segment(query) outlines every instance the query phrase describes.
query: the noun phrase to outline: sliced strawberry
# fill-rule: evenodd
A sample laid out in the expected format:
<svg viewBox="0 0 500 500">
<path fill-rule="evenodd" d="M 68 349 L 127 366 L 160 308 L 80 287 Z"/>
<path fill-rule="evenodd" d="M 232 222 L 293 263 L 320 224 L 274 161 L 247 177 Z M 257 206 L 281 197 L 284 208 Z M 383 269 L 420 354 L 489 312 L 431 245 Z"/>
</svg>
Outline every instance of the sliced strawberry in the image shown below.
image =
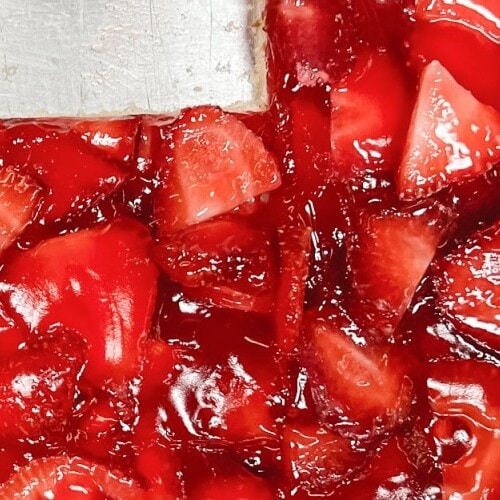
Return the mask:
<svg viewBox="0 0 500 500">
<path fill-rule="evenodd" d="M 500 349 L 500 301 L 498 290 L 500 279 L 500 219 L 492 226 L 477 232 L 467 241 L 452 252 L 439 263 L 436 288 L 439 306 L 461 332 L 466 333 L 496 349 Z"/>
<path fill-rule="evenodd" d="M 480 101 L 493 106 L 500 112 L 500 99 L 498 91 L 500 84 L 500 12 L 499 3 L 495 0 L 473 0 L 469 1 L 455 0 L 418 0 L 415 12 L 416 22 L 410 36 L 410 53 L 412 61 L 418 68 L 436 59 L 447 68 L 458 82 L 473 93 Z M 487 77 L 484 76 L 487 68 Z"/>
<path fill-rule="evenodd" d="M 29 499 L 50 498 L 57 499 L 61 498 L 72 499 L 87 497 L 95 499 L 107 498 L 113 500 L 135 500 L 143 498 L 144 492 L 134 481 L 127 479 L 120 473 L 79 457 L 58 456 L 35 460 L 15 473 L 9 480 L 0 487 L 0 498 L 16 498 L 24 497 Z"/>
<path fill-rule="evenodd" d="M 413 92 L 403 67 L 396 59 L 386 53 L 376 52 L 365 52 L 358 58 L 354 71 L 333 87 L 330 95 L 331 103 L 331 145 L 335 167 L 347 178 L 376 170 L 390 171 L 395 170 L 403 149 L 405 135 L 409 122 Z"/>
<path fill-rule="evenodd" d="M 140 126 L 140 117 L 129 117 L 129 118 L 98 120 L 87 120 L 75 122 L 70 128 L 87 143 L 97 149 L 110 159 L 122 162 L 127 163 L 134 158 L 137 134 Z"/>
<path fill-rule="evenodd" d="M 372 19 L 368 19 L 362 3 L 352 2 L 333 3 L 327 0 L 305 0 L 298 2 L 294 0 L 278 0 L 270 11 L 272 22 L 271 37 L 278 61 L 289 71 L 293 73 L 296 79 L 301 85 L 310 86 L 327 83 L 347 71 L 352 60 L 353 52 L 362 41 L 361 27 L 369 26 Z"/>
<path fill-rule="evenodd" d="M 187 368 L 182 371 L 169 389 L 169 398 L 186 431 L 193 436 L 237 442 L 247 439 L 272 437 L 275 424 L 270 402 L 261 382 L 246 370 L 246 366 L 236 354 L 230 354 L 224 364 L 214 365 L 207 363 Z"/>
<path fill-rule="evenodd" d="M 440 498 L 440 489 L 438 485 L 430 483 L 428 476 L 422 482 L 409 462 L 407 456 L 398 444 L 397 439 L 393 437 L 381 446 L 377 453 L 373 455 L 367 468 L 350 482 L 338 489 L 338 498 L 362 500 L 385 499 L 403 499 L 412 500 L 428 498 Z"/>
<path fill-rule="evenodd" d="M 349 303 L 353 314 L 363 327 L 376 335 L 391 336 L 400 320 L 410 304 L 417 288 L 435 254 L 437 248 L 450 224 L 451 219 L 447 211 L 437 203 L 428 206 L 412 207 L 403 211 L 375 209 L 361 213 L 356 230 L 356 240 L 350 240 L 349 254 L 352 271 L 352 296 Z"/>
<path fill-rule="evenodd" d="M 54 353 L 46 351 L 19 351 L 2 364 L 0 368 L 0 438 L 37 438 L 52 432 L 60 432 L 65 428 L 71 415 L 75 393 L 76 375 L 82 365 L 75 365 L 68 360 Z"/>
<path fill-rule="evenodd" d="M 35 214 L 40 201 L 40 187 L 27 175 L 23 175 L 13 168 L 9 166 L 0 169 L 0 252 L 13 243 L 22 232 L 26 225 L 31 221 Z"/>
<path fill-rule="evenodd" d="M 182 487 L 178 472 L 180 468 L 180 461 L 178 455 L 175 450 L 164 447 L 159 444 L 154 444 L 140 451 L 136 457 L 136 463 L 135 468 L 147 485 L 146 498 L 154 499 L 175 500 L 183 497 L 182 492 Z"/>
<path fill-rule="evenodd" d="M 463 26 L 475 31 L 479 32 L 484 36 L 496 42 L 500 42 L 500 6 L 496 0 L 474 0 L 470 1 L 458 0 L 418 0 L 416 4 L 415 18 L 425 20 L 432 22 L 441 22 L 444 20 Z"/>
<path fill-rule="evenodd" d="M 229 211 L 252 198 L 278 187 L 281 183 L 277 165 L 273 157 L 264 147 L 261 139 L 257 136 L 233 115 L 229 115 L 214 107 L 200 107 L 184 111 L 172 128 L 171 142 L 167 146 L 171 156 L 168 166 L 161 171 L 160 187 L 157 193 L 155 208 L 155 216 L 162 236 Z"/>
<path fill-rule="evenodd" d="M 497 466 L 500 460 L 500 399 L 498 395 L 497 384 L 499 368 L 484 362 L 469 360 L 442 362 L 431 365 L 427 383 L 431 408 L 439 417 L 433 429 L 433 434 L 439 447 L 443 469 L 443 487 L 446 498 L 496 498 L 500 492 L 500 471 Z"/>
<path fill-rule="evenodd" d="M 170 279 L 185 286 L 187 296 L 194 298 L 199 297 L 221 307 L 232 307 L 243 310 L 251 310 L 259 305 L 258 312 L 264 305 L 264 311 L 269 311 L 272 306 L 277 270 L 270 235 L 265 231 L 252 228 L 244 219 L 235 217 L 202 222 L 181 232 L 173 234 L 169 239 L 164 238 L 157 249 L 157 261 Z"/>
<path fill-rule="evenodd" d="M 368 454 L 363 450 L 355 450 L 350 439 L 331 432 L 315 424 L 306 424 L 295 422 L 285 424 L 282 434 L 282 462 L 285 475 L 290 489 L 295 495 L 299 492 L 305 493 L 311 496 L 329 496 L 337 489 L 339 485 L 361 468 L 368 459 Z"/>
<path fill-rule="evenodd" d="M 33 331 L 45 331 L 56 325 L 61 325 L 80 334 L 89 347 L 88 362 L 84 376 L 99 387 L 109 378 L 117 381 L 137 373 L 141 344 L 148 332 L 155 303 L 157 271 L 150 257 L 151 241 L 149 233 L 144 226 L 130 219 L 120 219 L 112 223 L 46 240 L 36 247 L 18 255 L 2 270 L 0 278 L 2 290 L 6 293 L 12 308 Z"/>
<path fill-rule="evenodd" d="M 27 340 L 28 336 L 28 330 L 23 322 L 16 323 L 7 312 L 4 306 L 0 302 L 0 344 L 1 348 L 0 353 L 0 359 L 9 359 L 11 355 L 14 355 Z"/>
<path fill-rule="evenodd" d="M 438 61 L 432 61 L 423 71 L 416 105 L 413 112 L 405 150 L 398 174 L 398 194 L 403 199 L 414 199 L 427 196 L 455 182 L 479 175 L 493 166 L 500 158 L 500 113 L 493 108 L 481 103 L 467 90 L 458 84 L 447 70 Z"/>
<path fill-rule="evenodd" d="M 283 227 L 278 230 L 280 257 L 280 264 L 279 283 L 277 291 L 275 314 L 277 341 L 279 347 L 283 353 L 290 353 L 296 348 L 304 310 L 305 290 L 309 266 L 309 258 L 311 251 L 311 229 L 306 227 Z"/>
<path fill-rule="evenodd" d="M 303 355 L 305 365 L 311 372 L 315 383 L 312 387 L 316 408 L 324 423 L 330 428 L 344 435 L 368 438 L 391 431 L 401 425 L 409 415 L 413 394 L 413 383 L 410 377 L 411 358 L 404 352 L 399 352 L 396 348 L 367 346 L 355 323 L 339 308 L 327 317 L 311 313 L 304 322 L 304 334 L 308 343 Z"/>
<path fill-rule="evenodd" d="M 95 203 L 104 196 L 115 190 L 124 180 L 126 175 L 114 162 L 106 160 L 84 143 L 64 125 L 57 126 L 48 124 L 13 122 L 8 124 L 1 132 L 0 151 L 4 166 L 12 166 L 30 175 L 46 189 L 39 216 L 48 221 L 53 221 L 77 214 Z"/>
</svg>

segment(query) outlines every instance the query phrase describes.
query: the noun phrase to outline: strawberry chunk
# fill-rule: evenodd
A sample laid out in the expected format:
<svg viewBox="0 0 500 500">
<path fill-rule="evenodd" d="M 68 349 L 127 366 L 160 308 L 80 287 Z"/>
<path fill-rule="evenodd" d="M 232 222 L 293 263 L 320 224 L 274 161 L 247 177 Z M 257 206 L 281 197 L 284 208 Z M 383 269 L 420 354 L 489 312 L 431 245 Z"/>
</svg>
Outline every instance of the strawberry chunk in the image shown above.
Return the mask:
<svg viewBox="0 0 500 500">
<path fill-rule="evenodd" d="M 271 309 L 274 299 L 274 289 L 277 271 L 270 235 L 265 231 L 252 228 L 244 219 L 235 217 L 206 221 L 198 224 L 163 240 L 157 250 L 157 261 L 169 278 L 185 287 L 187 296 L 201 298 L 219 306 L 235 308 L 241 310 L 266 312 Z"/>
<path fill-rule="evenodd" d="M 467 90 L 458 84 L 447 70 L 438 61 L 433 61 L 423 71 L 416 105 L 413 112 L 405 150 L 398 174 L 398 194 L 403 199 L 414 199 L 427 196 L 455 182 L 479 175 L 493 166 L 500 158 L 500 112 L 480 102 Z"/>
<path fill-rule="evenodd" d="M 297 422 L 285 424 L 282 434 L 282 445 L 283 467 L 290 488 L 295 494 L 299 491 L 310 496 L 328 496 L 333 494 L 340 484 L 362 467 L 368 458 L 366 452 L 354 449 L 350 439 L 321 428 L 318 424 L 305 424 Z"/>
<path fill-rule="evenodd" d="M 20 351 L 3 362 L 0 368 L 0 438 L 38 438 L 52 432 L 60 432 L 65 428 L 71 415 L 75 393 L 76 375 L 82 365 L 76 365 L 69 360 L 52 352 L 44 351 Z"/>
<path fill-rule="evenodd" d="M 125 163 L 131 161 L 134 156 L 137 135 L 141 119 L 138 117 L 131 117 L 122 119 L 92 120 L 83 120 L 72 124 L 71 128 L 81 139 L 101 152 L 108 158 Z"/>
<path fill-rule="evenodd" d="M 265 149 L 261 139 L 234 116 L 212 107 L 200 107 L 184 111 L 171 130 L 171 142 L 167 141 L 166 146 L 171 155 L 167 165 L 160 174 L 160 187 L 157 193 L 155 208 L 155 216 L 162 236 L 229 211 L 254 197 L 278 187 L 281 181 L 276 162 L 271 154 Z"/>
<path fill-rule="evenodd" d="M 410 35 L 410 57 L 413 64 L 419 68 L 436 59 L 447 68 L 458 82 L 473 93 L 480 101 L 493 106 L 500 112 L 500 99 L 498 91 L 500 84 L 500 12 L 499 3 L 495 0 L 419 0 L 416 5 L 415 16 L 416 22 Z M 484 78 L 486 67 L 488 76 Z"/>
<path fill-rule="evenodd" d="M 402 153 L 405 135 L 409 122 L 413 93 L 403 67 L 389 53 L 365 52 L 358 58 L 354 71 L 333 87 L 330 95 L 331 105 L 331 146 L 336 168 L 347 178 L 376 170 L 391 171 L 395 169 Z"/>
<path fill-rule="evenodd" d="M 157 270 L 150 256 L 152 242 L 149 233 L 143 225 L 130 219 L 119 219 L 112 223 L 46 240 L 36 247 L 17 255 L 0 273 L 1 288 L 6 294 L 11 307 L 24 321 L 32 331 L 48 331 L 55 325 L 60 325 L 79 333 L 89 347 L 88 362 L 83 376 L 99 387 L 108 379 L 119 381 L 136 373 L 138 365 L 141 344 L 148 332 L 155 303 L 156 292 Z"/>
<path fill-rule="evenodd" d="M 57 126 L 48 124 L 8 122 L 6 128 L 1 131 L 0 152 L 4 166 L 13 166 L 21 172 L 29 174 L 46 189 L 40 211 L 40 217 L 49 222 L 65 218 L 69 215 L 75 215 L 93 205 L 103 197 L 112 192 L 124 181 L 126 174 L 113 162 L 105 159 L 82 141 L 63 124 Z"/>
<path fill-rule="evenodd" d="M 403 211 L 393 210 L 377 210 L 361 212 L 358 223 L 355 240 L 350 240 L 349 257 L 352 270 L 352 290 L 349 304 L 353 313 L 361 325 L 376 336 L 392 336 L 398 324 L 411 302 L 417 288 L 435 254 L 436 250 L 451 222 L 451 217 L 445 209 L 436 203 L 428 206 L 414 207 Z"/>
<path fill-rule="evenodd" d="M 75 456 L 56 456 L 36 460 L 22 468 L 0 487 L 0 498 L 13 498 L 24 497 L 32 499 L 45 498 L 66 498 L 70 499 L 83 497 L 100 498 L 108 498 L 112 500 L 136 500 L 144 497 L 144 492 L 134 481 L 127 479 L 118 471 L 110 470 L 103 466 Z"/>
<path fill-rule="evenodd" d="M 495 224 L 472 235 L 468 240 L 453 251 L 439 263 L 436 287 L 439 307 L 461 332 L 469 334 L 474 338 L 485 343 L 494 349 L 500 349 L 500 301 L 498 293 L 498 288 L 500 281 L 500 219 Z"/>
<path fill-rule="evenodd" d="M 323 421 L 329 428 L 349 437 L 369 438 L 392 431 L 403 423 L 409 415 L 413 394 L 413 382 L 409 375 L 411 363 L 409 355 L 388 347 L 367 346 L 357 327 L 343 310 L 330 312 L 329 316 L 310 313 L 305 323 L 304 334 L 308 340 L 304 355 L 305 366 L 311 371 L 315 383 L 312 388 L 316 408 Z"/>
<path fill-rule="evenodd" d="M 278 230 L 280 257 L 280 269 L 275 312 L 277 343 L 282 352 L 291 354 L 297 346 L 304 309 L 305 291 L 309 267 L 309 259 L 311 251 L 311 229 L 304 227 L 283 227 Z"/>
<path fill-rule="evenodd" d="M 500 460 L 500 400 L 498 396 L 497 384 L 499 368 L 488 363 L 469 360 L 460 361 L 442 362 L 431 365 L 427 383 L 429 398 L 432 409 L 439 418 L 433 428 L 433 435 L 437 442 L 443 469 L 443 490 L 446 498 L 496 498 L 500 492 L 500 472 L 497 465 Z"/>
<path fill-rule="evenodd" d="M 327 83 L 346 72 L 350 67 L 354 51 L 361 43 L 364 35 L 362 27 L 370 26 L 371 19 L 363 3 L 351 2 L 336 3 L 326 0 L 305 0 L 298 2 L 294 0 L 279 0 L 272 6 L 275 10 L 270 12 L 275 24 L 270 23 L 276 31 L 271 30 L 271 38 L 274 42 L 275 54 L 283 67 L 292 72 L 299 83 L 304 86 L 313 86 Z"/>
<path fill-rule="evenodd" d="M 1 348 L 0 355 L 0 359 L 9 359 L 10 356 L 16 354 L 22 344 L 27 341 L 28 334 L 28 330 L 23 323 L 17 324 L 5 309 L 4 305 L 0 303 L 0 344 Z"/>
<path fill-rule="evenodd" d="M 22 174 L 10 166 L 0 169 L 0 252 L 12 244 L 21 233 L 34 216 L 40 201 L 40 187 L 35 183 L 31 177 Z"/>
<path fill-rule="evenodd" d="M 247 371 L 245 365 L 236 354 L 230 354 L 222 364 L 201 363 L 191 368 L 185 368 L 173 383 L 169 390 L 169 398 L 188 433 L 193 436 L 236 442 L 248 439 L 269 437 L 273 435 L 274 421 L 267 395 L 259 379 Z"/>
</svg>

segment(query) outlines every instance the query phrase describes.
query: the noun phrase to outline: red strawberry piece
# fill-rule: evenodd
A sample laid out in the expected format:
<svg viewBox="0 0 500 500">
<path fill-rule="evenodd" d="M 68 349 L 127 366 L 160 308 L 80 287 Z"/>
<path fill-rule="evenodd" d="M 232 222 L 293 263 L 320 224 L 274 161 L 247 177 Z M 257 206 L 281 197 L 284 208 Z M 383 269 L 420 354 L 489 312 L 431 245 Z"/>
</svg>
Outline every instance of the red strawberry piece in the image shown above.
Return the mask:
<svg viewBox="0 0 500 500">
<path fill-rule="evenodd" d="M 304 310 L 305 290 L 309 266 L 309 258 L 311 251 L 311 229 L 306 227 L 280 227 L 278 231 L 280 262 L 279 282 L 276 300 L 275 315 L 277 342 L 282 352 L 290 353 L 296 348 Z"/>
<path fill-rule="evenodd" d="M 433 434 L 439 447 L 443 469 L 443 490 L 446 498 L 496 498 L 500 492 L 500 472 L 497 466 L 500 460 L 500 400 L 497 388 L 497 382 L 500 371 L 498 367 L 487 363 L 472 360 L 431 363 L 427 383 L 430 403 L 432 409 L 439 418 L 433 428 Z"/>
<path fill-rule="evenodd" d="M 180 469 L 180 461 L 178 455 L 174 449 L 167 448 L 158 444 L 154 444 L 140 451 L 137 455 L 135 463 L 135 468 L 147 485 L 146 498 L 157 499 L 174 500 L 182 497 L 182 487 L 178 473 Z"/>
<path fill-rule="evenodd" d="M 0 278 L 2 291 L 6 292 L 12 308 L 33 331 L 48 330 L 55 325 L 61 325 L 80 334 L 89 348 L 84 378 L 99 387 L 107 380 L 120 381 L 137 373 L 140 356 L 140 347 L 148 332 L 155 303 L 157 280 L 157 270 L 150 256 L 152 242 L 149 233 L 144 226 L 132 220 L 123 218 L 111 223 L 46 240 L 36 247 L 18 255 L 2 270 Z"/>
<path fill-rule="evenodd" d="M 353 313 L 362 326 L 376 336 L 390 337 L 410 304 L 417 288 L 435 254 L 437 248 L 450 224 L 451 218 L 448 212 L 437 203 L 431 205 L 415 206 L 403 211 L 374 209 L 360 213 L 355 240 L 348 240 L 350 244 L 349 255 L 352 272 L 352 293 L 349 304 Z"/>
<path fill-rule="evenodd" d="M 339 485 L 363 466 L 370 455 L 363 450 L 356 450 L 353 446 L 350 439 L 331 432 L 322 428 L 317 424 L 307 424 L 295 422 L 285 424 L 282 434 L 282 462 L 285 475 L 290 489 L 295 495 L 299 492 L 306 493 L 311 496 L 327 496 L 332 495 Z"/>
<path fill-rule="evenodd" d="M 418 0 L 415 12 L 416 23 L 411 33 L 409 45 L 412 62 L 418 67 L 426 64 L 433 60 L 437 60 L 447 68 L 458 82 L 473 93 L 480 101 L 493 106 L 500 112 L 500 100 L 498 89 L 500 82 L 500 12 L 499 3 L 495 0 L 473 0 L 469 1 L 453 0 Z M 484 76 L 487 68 L 487 77 Z"/>
<path fill-rule="evenodd" d="M 370 460 L 368 467 L 350 482 L 338 489 L 338 498 L 362 500 L 385 499 L 407 499 L 440 498 L 440 489 L 438 485 L 430 483 L 428 475 L 421 479 L 408 461 L 408 457 L 400 447 L 397 439 L 393 437 L 383 444 Z"/>
<path fill-rule="evenodd" d="M 316 408 L 324 423 L 333 430 L 349 437 L 369 438 L 392 431 L 405 422 L 410 412 L 413 396 L 413 382 L 410 377 L 411 357 L 405 352 L 393 347 L 368 346 L 360 334 L 359 330 L 349 317 L 340 308 L 326 317 L 310 312 L 304 323 L 304 335 L 307 343 L 303 353 L 304 366 L 312 373 L 312 390 Z"/>
<path fill-rule="evenodd" d="M 171 125 L 175 120 L 171 117 L 145 115 L 141 119 L 141 123 L 139 132 L 136 159 L 138 172 L 143 176 L 152 177 L 155 171 L 166 167 L 169 158 L 168 145 L 165 140 L 169 133 Z"/>
<path fill-rule="evenodd" d="M 331 103 L 331 147 L 336 169 L 348 178 L 376 170 L 390 171 L 395 170 L 400 159 L 409 122 L 413 92 L 403 66 L 389 54 L 380 52 L 365 52 L 357 60 L 355 70 L 333 87 L 330 95 Z"/>
<path fill-rule="evenodd" d="M 140 117 L 130 117 L 126 118 L 101 120 L 89 120 L 79 121 L 71 125 L 71 129 L 87 143 L 97 149 L 110 159 L 126 163 L 132 160 L 134 156 L 138 131 L 140 124 Z"/>
<path fill-rule="evenodd" d="M 39 216 L 48 221 L 53 221 L 77 214 L 95 203 L 104 196 L 114 191 L 124 180 L 126 175 L 115 163 L 104 158 L 83 142 L 64 125 L 57 126 L 48 124 L 13 122 L 0 132 L 1 140 L 0 152 L 5 166 L 12 166 L 30 175 L 46 189 Z"/>
<path fill-rule="evenodd" d="M 433 61 L 426 67 L 421 76 L 420 85 L 416 105 L 413 112 L 406 145 L 398 175 L 398 193 L 401 198 L 410 200 L 427 196 L 455 182 L 479 175 L 493 166 L 500 158 L 500 112 L 480 102 L 467 90 L 458 84 L 447 70 L 438 61 Z"/>
<path fill-rule="evenodd" d="M 465 333 L 495 349 L 500 349 L 500 301 L 498 292 L 500 281 L 500 219 L 491 226 L 477 232 L 461 245 L 440 261 L 437 272 L 437 281 L 436 286 L 438 305 L 451 320 L 461 333 Z"/>
<path fill-rule="evenodd" d="M 416 4 L 415 18 L 425 20 L 432 22 L 440 22 L 444 20 L 455 23 L 481 33 L 484 36 L 496 42 L 500 42 L 500 6 L 496 0 L 474 0 L 470 1 L 456 0 L 418 0 Z"/>
<path fill-rule="evenodd" d="M 0 302 L 0 344 L 1 348 L 0 353 L 0 359 L 8 359 L 18 351 L 20 347 L 25 343 L 28 337 L 28 330 L 24 324 L 24 323 L 17 324 L 6 311 L 3 305 Z"/>
<path fill-rule="evenodd" d="M 47 351 L 20 351 L 3 362 L 0 368 L 0 438 L 37 438 L 52 432 L 61 432 L 67 424 L 72 412 L 77 372 L 81 367 L 54 353 Z"/>
<path fill-rule="evenodd" d="M 40 498 L 70 499 L 83 498 L 108 498 L 112 500 L 135 500 L 143 498 L 144 492 L 134 481 L 127 479 L 119 472 L 76 456 L 56 456 L 35 460 L 12 475 L 10 479 L 0 487 L 0 498 L 17 498 L 23 497 L 34 500 Z"/>
<path fill-rule="evenodd" d="M 230 354 L 224 364 L 213 365 L 209 363 L 199 364 L 184 369 L 175 380 L 169 389 L 169 399 L 174 406 L 176 414 L 180 418 L 185 429 L 190 435 L 201 438 L 222 439 L 232 442 L 237 442 L 247 439 L 273 437 L 274 420 L 270 402 L 260 380 L 252 375 L 236 354 Z"/>
<path fill-rule="evenodd" d="M 279 0 L 272 7 L 270 14 L 271 37 L 278 62 L 294 75 L 299 84 L 306 86 L 313 86 L 330 82 L 349 69 L 353 53 L 362 41 L 361 27 L 370 26 L 371 19 L 363 3 L 351 2 L 333 3 L 327 0 L 304 0 L 300 2 L 293 0 Z"/>
<path fill-rule="evenodd" d="M 35 214 L 40 201 L 40 188 L 30 176 L 19 173 L 15 168 L 8 166 L 0 169 L 0 252 L 13 243 L 22 232 L 27 224 L 31 221 Z"/>
<path fill-rule="evenodd" d="M 172 152 L 170 160 L 160 175 L 160 187 L 157 193 L 155 208 L 155 216 L 162 236 L 229 211 L 254 197 L 278 187 L 281 183 L 277 165 L 272 155 L 265 149 L 261 139 L 235 117 L 213 107 L 199 107 L 184 111 L 172 127 L 168 150 Z"/>
<path fill-rule="evenodd" d="M 265 231 L 252 228 L 244 219 L 236 217 L 206 221 L 163 239 L 157 249 L 158 263 L 171 280 L 184 285 L 187 296 L 208 301 L 216 305 L 250 311 L 256 308 L 258 312 L 267 312 L 271 309 L 274 299 L 274 289 L 277 271 L 270 235 Z"/>
</svg>

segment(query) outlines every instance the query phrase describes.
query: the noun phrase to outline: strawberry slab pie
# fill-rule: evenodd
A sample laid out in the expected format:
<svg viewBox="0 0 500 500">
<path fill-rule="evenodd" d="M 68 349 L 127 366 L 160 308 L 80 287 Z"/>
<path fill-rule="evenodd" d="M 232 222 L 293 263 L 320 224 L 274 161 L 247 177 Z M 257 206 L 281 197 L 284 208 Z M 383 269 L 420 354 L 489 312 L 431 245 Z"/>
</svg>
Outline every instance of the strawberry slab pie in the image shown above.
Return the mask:
<svg viewBox="0 0 500 500">
<path fill-rule="evenodd" d="M 500 499 L 500 160 L 500 3 L 495 0 L 269 0 L 267 6 L 269 108 L 261 113 L 235 114 L 210 105 L 184 109 L 176 116 L 138 116 L 96 120 L 63 119 L 3 120 L 0 130 L 0 498 L 102 499 L 294 499 Z"/>
</svg>

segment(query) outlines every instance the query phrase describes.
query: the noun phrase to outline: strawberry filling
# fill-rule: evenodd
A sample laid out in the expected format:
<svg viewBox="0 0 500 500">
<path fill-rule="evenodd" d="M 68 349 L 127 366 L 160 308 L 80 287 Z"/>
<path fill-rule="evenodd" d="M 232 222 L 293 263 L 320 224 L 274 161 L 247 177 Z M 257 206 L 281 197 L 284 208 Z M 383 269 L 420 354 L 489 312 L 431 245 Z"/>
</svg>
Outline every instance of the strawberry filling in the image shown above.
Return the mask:
<svg viewBox="0 0 500 500">
<path fill-rule="evenodd" d="M 351 498 L 356 499 L 495 499 L 500 497 L 500 401 L 496 389 L 500 360 L 500 202 L 499 13 L 496 0 L 410 0 L 391 2 L 371 0 L 268 0 L 267 13 L 269 83 L 273 93 L 267 112 L 239 116 L 210 105 L 182 110 L 177 116 L 139 116 L 100 120 L 4 120 L 0 127 L 0 498 L 193 499 Z"/>
</svg>

